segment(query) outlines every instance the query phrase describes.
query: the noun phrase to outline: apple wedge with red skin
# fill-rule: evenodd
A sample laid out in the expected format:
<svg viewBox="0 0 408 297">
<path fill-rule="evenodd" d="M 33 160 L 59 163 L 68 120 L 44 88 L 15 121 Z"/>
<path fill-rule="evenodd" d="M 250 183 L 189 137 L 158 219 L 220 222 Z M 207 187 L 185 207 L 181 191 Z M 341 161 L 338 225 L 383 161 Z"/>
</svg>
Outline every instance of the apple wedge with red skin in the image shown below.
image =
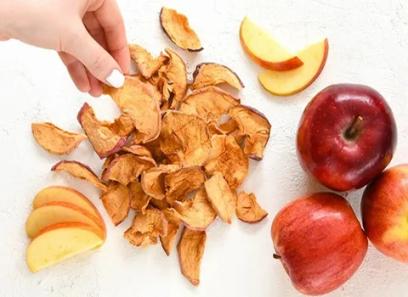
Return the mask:
<svg viewBox="0 0 408 297">
<path fill-rule="evenodd" d="M 393 167 L 385 171 L 367 186 L 364 192 L 361 204 L 361 208 L 363 221 L 363 225 L 368 237 L 375 247 L 384 254 L 397 260 L 403 262 L 408 263 L 408 224 L 407 220 L 408 212 L 408 164 Z"/>
<path fill-rule="evenodd" d="M 391 160 L 395 149 L 397 136 L 395 121 L 391 110 L 383 97 L 375 90 L 367 86 L 351 84 L 340 84 L 327 87 L 316 95 L 305 109 L 300 122 L 297 135 L 297 149 L 300 162 L 303 168 L 310 173 L 321 183 L 327 187 L 339 191 L 346 191 L 363 187 L 384 170 Z"/>
<path fill-rule="evenodd" d="M 292 282 L 296 289 L 305 294 L 312 295 L 319 295 L 327 293 L 341 286 L 353 275 L 364 259 L 367 249 L 367 239 L 351 207 L 345 199 L 338 195 L 331 193 L 317 193 L 310 196 L 295 200 L 279 211 L 274 219 L 271 232 L 276 254 L 273 256 L 281 261 Z"/>
</svg>

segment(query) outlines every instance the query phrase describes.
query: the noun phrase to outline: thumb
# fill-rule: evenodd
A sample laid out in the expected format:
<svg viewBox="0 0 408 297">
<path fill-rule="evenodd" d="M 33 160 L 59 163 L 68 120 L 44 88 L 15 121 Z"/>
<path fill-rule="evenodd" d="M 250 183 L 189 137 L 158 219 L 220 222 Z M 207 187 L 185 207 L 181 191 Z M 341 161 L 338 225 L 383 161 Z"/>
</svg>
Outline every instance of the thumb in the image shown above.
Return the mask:
<svg viewBox="0 0 408 297">
<path fill-rule="evenodd" d="M 111 86 L 118 88 L 122 87 L 124 83 L 124 76 L 119 65 L 114 59 L 87 31 L 84 26 L 82 26 L 72 34 L 68 33 L 61 47 L 63 51 L 73 56 L 77 59 L 87 68 L 89 72 L 99 80 Z"/>
</svg>

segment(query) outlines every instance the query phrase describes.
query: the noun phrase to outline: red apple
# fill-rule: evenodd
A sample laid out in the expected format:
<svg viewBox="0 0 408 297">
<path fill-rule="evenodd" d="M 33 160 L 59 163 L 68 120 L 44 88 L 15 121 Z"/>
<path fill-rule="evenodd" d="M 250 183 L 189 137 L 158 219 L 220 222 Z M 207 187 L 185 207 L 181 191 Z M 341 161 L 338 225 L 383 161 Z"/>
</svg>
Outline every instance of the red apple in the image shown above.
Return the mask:
<svg viewBox="0 0 408 297">
<path fill-rule="evenodd" d="M 362 187 L 383 171 L 392 158 L 397 138 L 395 121 L 390 108 L 383 97 L 375 90 L 367 86 L 348 84 L 339 84 L 330 86 L 318 93 L 307 106 L 300 121 L 297 138 L 298 157 L 304 169 L 309 172 L 324 185 L 334 190 L 345 191 Z"/>
<path fill-rule="evenodd" d="M 407 219 L 408 215 L 408 164 L 394 167 L 385 171 L 378 177 L 365 189 L 361 203 L 361 207 L 364 227 L 368 237 L 377 249 L 386 255 L 403 262 L 408 262 L 408 223 Z"/>
<path fill-rule="evenodd" d="M 277 214 L 272 225 L 272 237 L 276 253 L 274 257 L 280 259 L 295 288 L 304 294 L 315 295 L 325 294 L 337 288 L 346 282 L 358 268 L 362 262 L 367 250 L 367 239 L 351 207 L 345 199 L 335 194 L 329 193 L 317 193 L 310 196 L 298 199 L 290 203 Z"/>
</svg>

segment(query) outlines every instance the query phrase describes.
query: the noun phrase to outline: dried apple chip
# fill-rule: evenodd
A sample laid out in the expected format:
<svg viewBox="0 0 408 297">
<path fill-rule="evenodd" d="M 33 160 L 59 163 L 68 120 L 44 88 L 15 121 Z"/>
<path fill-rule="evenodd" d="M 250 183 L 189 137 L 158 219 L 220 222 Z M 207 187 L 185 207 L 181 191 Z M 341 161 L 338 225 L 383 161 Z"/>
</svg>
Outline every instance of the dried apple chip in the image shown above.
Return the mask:
<svg viewBox="0 0 408 297">
<path fill-rule="evenodd" d="M 102 176 L 102 180 L 107 181 L 116 181 L 126 186 L 128 184 L 136 180 L 142 173 L 144 171 L 152 167 L 157 166 L 154 160 L 148 157 L 137 156 L 131 153 L 127 153 L 118 156 L 110 162 L 107 168 L 103 171 Z"/>
<path fill-rule="evenodd" d="M 182 274 L 195 286 L 199 285 L 200 279 L 200 270 L 201 262 L 204 251 L 206 240 L 206 231 L 201 231 L 191 230 L 187 228 L 184 228 L 179 242 L 177 247 L 180 267 Z"/>
<path fill-rule="evenodd" d="M 220 84 L 227 84 L 236 89 L 241 90 L 244 86 L 244 85 L 236 73 L 226 66 L 220 64 L 212 63 L 200 63 L 196 68 L 193 74 L 194 81 L 192 85 L 192 89 L 197 89 L 209 86 L 212 86 Z"/>
<path fill-rule="evenodd" d="M 135 181 L 128 184 L 129 193 L 130 197 L 130 207 L 136 211 L 144 213 L 146 208 L 149 204 L 151 197 L 148 196 L 143 190 L 139 181 Z"/>
<path fill-rule="evenodd" d="M 160 137 L 160 149 L 172 163 L 176 163 L 185 166 L 201 166 L 208 160 L 211 147 L 206 121 L 195 115 L 190 115 L 176 111 L 167 111 L 163 118 L 163 124 Z"/>
<path fill-rule="evenodd" d="M 51 171 L 64 171 L 75 177 L 89 182 L 104 192 L 107 190 L 107 186 L 101 182 L 96 174 L 87 166 L 77 161 L 72 161 L 64 160 L 57 163 L 52 167 Z"/>
<path fill-rule="evenodd" d="M 87 138 L 85 135 L 77 133 L 70 132 L 63 130 L 51 123 L 46 122 L 44 123 L 32 123 L 32 132 L 35 139 L 38 144 L 43 148 L 50 153 L 60 155 L 68 154 L 72 152 L 83 140 Z"/>
<path fill-rule="evenodd" d="M 104 158 L 120 150 L 126 142 L 126 137 L 118 134 L 111 128 L 109 123 L 99 121 L 96 117 L 93 110 L 91 106 L 85 103 L 82 107 L 77 116 L 78 120 L 86 134 L 89 140 L 95 151 L 100 158 Z"/>
<path fill-rule="evenodd" d="M 231 189 L 221 173 L 216 172 L 212 177 L 205 182 L 205 189 L 209 200 L 213 208 L 224 222 L 230 224 L 236 208 L 236 195 Z"/>
<path fill-rule="evenodd" d="M 107 126 L 116 134 L 122 136 L 129 136 L 135 129 L 132 119 L 127 115 L 122 115 L 119 117 L 112 123 Z"/>
<path fill-rule="evenodd" d="M 174 201 L 179 200 L 184 200 L 186 197 L 186 195 L 197 189 L 201 187 L 205 180 L 205 174 L 199 166 L 190 167 L 182 168 L 176 171 L 166 174 L 164 178 L 164 182 L 167 202 L 171 205 Z"/>
<path fill-rule="evenodd" d="M 239 134 L 244 137 L 243 144 L 243 150 L 246 155 L 253 159 L 257 160 L 261 160 L 263 157 L 263 153 L 270 136 L 271 125 L 265 116 L 258 111 L 252 108 L 246 106 L 240 105 L 232 108 L 229 112 L 229 114 L 231 117 L 237 124 L 239 130 Z"/>
<path fill-rule="evenodd" d="M 169 38 L 174 43 L 181 48 L 190 51 L 200 51 L 203 49 L 200 41 L 197 35 L 191 28 L 188 20 L 186 16 L 177 12 L 176 10 L 164 7 L 160 11 L 160 23 L 163 30 Z"/>
<path fill-rule="evenodd" d="M 254 193 L 248 193 L 242 192 L 238 194 L 237 200 L 237 204 L 236 213 L 238 218 L 243 221 L 249 223 L 256 223 L 264 219 L 268 214 L 265 210 L 261 208 L 257 202 Z"/>
<path fill-rule="evenodd" d="M 160 55 L 159 57 L 155 58 L 144 48 L 136 44 L 129 45 L 129 50 L 131 59 L 135 62 L 137 67 L 144 78 L 148 79 L 159 70 L 160 67 L 165 63 L 167 59 L 164 55 Z"/>
<path fill-rule="evenodd" d="M 211 141 L 212 147 L 209 159 L 205 166 L 205 170 L 209 175 L 213 175 L 216 172 L 221 172 L 228 184 L 232 189 L 236 189 L 243 181 L 246 176 L 247 176 L 249 163 L 247 158 L 233 136 L 229 135 L 213 135 Z"/>
<path fill-rule="evenodd" d="M 155 207 L 156 208 L 162 210 L 164 210 L 170 207 L 170 206 L 166 200 L 164 199 L 159 199 L 151 198 L 150 202 L 151 206 Z"/>
<path fill-rule="evenodd" d="M 171 85 L 171 93 L 175 94 L 172 99 L 171 106 L 172 108 L 177 107 L 184 98 L 187 91 L 187 76 L 186 67 L 184 62 L 178 54 L 171 49 L 167 48 L 165 51 L 169 57 L 169 61 L 166 70 L 165 75 L 169 84 Z"/>
<path fill-rule="evenodd" d="M 202 88 L 194 91 L 186 97 L 180 107 L 180 112 L 182 112 L 199 116 L 208 122 L 213 121 L 218 122 L 218 121 L 222 115 L 227 114 L 229 110 L 235 106 L 239 105 L 240 101 L 239 99 L 234 97 L 228 93 L 219 88 L 212 86 Z"/>
<path fill-rule="evenodd" d="M 133 144 L 128 146 L 123 147 L 123 151 L 139 156 L 145 156 L 143 157 L 153 158 L 151 153 L 145 146 L 137 144 Z"/>
<path fill-rule="evenodd" d="M 143 82 L 138 76 L 127 76 L 123 87 L 119 89 L 105 86 L 105 91 L 109 94 L 119 107 L 123 113 L 131 118 L 135 127 L 139 134 L 139 138 L 143 144 L 144 143 L 154 140 L 159 136 L 161 123 L 161 117 L 159 105 L 160 99 L 160 95 L 154 86 L 147 82 Z"/>
<path fill-rule="evenodd" d="M 169 211 L 169 209 L 164 209 L 163 212 L 166 218 L 168 224 L 167 227 L 167 234 L 165 235 L 160 235 L 160 240 L 162 247 L 165 252 L 167 256 L 169 256 L 173 247 L 180 225 L 180 220 L 174 216 L 172 212 Z"/>
<path fill-rule="evenodd" d="M 130 207 L 130 198 L 129 189 L 125 186 L 124 186 L 119 183 L 110 183 L 107 191 L 101 195 L 101 199 L 105 208 L 113 223 L 116 226 L 122 222 L 128 215 Z"/>
<path fill-rule="evenodd" d="M 141 181 L 141 185 L 144 192 L 150 196 L 156 199 L 160 200 L 165 198 L 165 194 L 164 175 L 167 173 L 175 171 L 181 167 L 178 165 L 170 164 L 168 165 L 161 165 L 158 167 L 151 168 L 147 170 L 142 174 Z"/>
<path fill-rule="evenodd" d="M 144 214 L 140 213 L 136 214 L 133 223 L 131 227 L 125 231 L 124 236 L 130 243 L 136 246 L 145 246 L 157 243 L 159 236 L 167 234 L 167 221 L 162 211 L 152 208 L 147 208 Z"/>
<path fill-rule="evenodd" d="M 196 192 L 194 198 L 181 202 L 177 201 L 173 204 L 173 208 L 168 211 L 173 212 L 175 217 L 182 221 L 188 228 L 195 230 L 205 230 L 215 219 L 217 215 L 210 203 L 207 197 L 206 190 L 202 188 Z"/>
</svg>

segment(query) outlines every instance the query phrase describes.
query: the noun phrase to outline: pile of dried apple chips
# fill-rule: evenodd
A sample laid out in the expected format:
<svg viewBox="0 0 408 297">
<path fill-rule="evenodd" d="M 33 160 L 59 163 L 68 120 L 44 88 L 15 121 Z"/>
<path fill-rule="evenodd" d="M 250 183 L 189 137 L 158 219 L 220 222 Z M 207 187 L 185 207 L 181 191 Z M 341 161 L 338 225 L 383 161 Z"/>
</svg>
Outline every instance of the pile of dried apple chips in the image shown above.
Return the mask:
<svg viewBox="0 0 408 297">
<path fill-rule="evenodd" d="M 104 87 L 104 93 L 110 95 L 121 111 L 121 115 L 113 122 L 99 121 L 90 105 L 84 104 L 77 117 L 85 135 L 65 131 L 49 123 L 37 123 L 32 125 L 34 138 L 47 151 L 57 154 L 68 154 L 86 137 L 100 158 L 104 160 L 101 177 L 97 176 L 90 168 L 80 162 L 64 160 L 53 166 L 52 170 L 66 172 L 78 178 L 85 179 L 101 190 L 101 200 L 114 225 L 118 225 L 134 210 L 134 221 L 124 234 L 125 239 L 137 247 L 152 245 L 160 242 L 166 254 L 170 254 L 177 238 L 178 231 L 182 229 L 177 248 L 182 273 L 194 286 L 199 284 L 200 264 L 204 252 L 207 228 L 217 217 L 229 224 L 235 215 L 244 222 L 253 223 L 261 221 L 268 214 L 258 205 L 254 193 L 236 192 L 248 173 L 249 158 L 261 161 L 270 133 L 271 125 L 261 113 L 252 108 L 240 104 L 240 100 L 221 88 L 226 85 L 239 90 L 244 87 L 237 75 L 225 66 L 213 63 L 202 63 L 197 67 L 189 84 L 185 63 L 173 49 L 167 49 L 156 58 L 139 45 L 131 44 L 130 48 L 131 56 L 139 72 L 135 75 L 126 77 L 124 86 L 119 89 Z M 199 39 L 189 26 L 186 17 L 171 9 L 163 8 L 160 14 L 161 25 L 171 40 L 184 49 L 195 51 L 202 49 Z"/>
</svg>

